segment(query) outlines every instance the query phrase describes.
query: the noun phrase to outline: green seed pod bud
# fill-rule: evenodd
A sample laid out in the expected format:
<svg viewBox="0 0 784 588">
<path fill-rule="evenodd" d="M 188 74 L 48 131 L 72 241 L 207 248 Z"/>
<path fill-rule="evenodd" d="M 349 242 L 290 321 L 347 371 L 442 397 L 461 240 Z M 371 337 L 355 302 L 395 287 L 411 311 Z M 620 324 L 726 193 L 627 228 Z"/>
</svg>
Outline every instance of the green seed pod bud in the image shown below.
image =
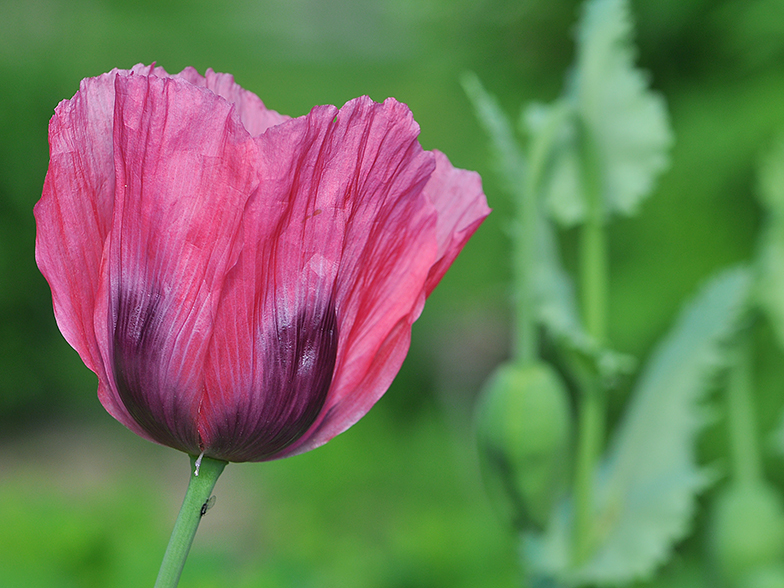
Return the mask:
<svg viewBox="0 0 784 588">
<path fill-rule="evenodd" d="M 743 585 L 743 581 L 752 578 L 752 574 L 760 569 L 779 564 L 784 561 L 784 509 L 776 489 L 764 482 L 733 483 L 718 496 L 713 509 L 710 545 L 717 569 L 725 586 L 736 587 Z"/>
<path fill-rule="evenodd" d="M 560 498 L 565 488 L 569 470 L 569 452 L 571 429 L 571 416 L 567 391 L 559 375 L 546 363 L 538 363 L 531 365 L 502 364 L 485 384 L 477 409 L 477 435 L 481 469 L 490 495 L 505 516 L 518 528 L 533 526 L 542 528 L 546 525 L 555 501 Z"/>
<path fill-rule="evenodd" d="M 784 562 L 779 564 L 756 569 L 741 581 L 738 588 L 784 588 Z"/>
</svg>

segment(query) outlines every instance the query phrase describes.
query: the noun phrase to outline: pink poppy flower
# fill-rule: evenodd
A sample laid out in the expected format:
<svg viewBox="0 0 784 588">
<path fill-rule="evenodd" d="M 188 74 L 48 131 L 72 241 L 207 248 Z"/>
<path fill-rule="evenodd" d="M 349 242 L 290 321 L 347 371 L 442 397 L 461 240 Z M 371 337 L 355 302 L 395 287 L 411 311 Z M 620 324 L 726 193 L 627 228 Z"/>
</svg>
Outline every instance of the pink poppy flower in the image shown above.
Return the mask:
<svg viewBox="0 0 784 588">
<path fill-rule="evenodd" d="M 142 437 L 186 452 L 228 461 L 263 461 L 296 454 L 318 447 L 359 420 L 386 391 L 408 351 L 412 324 L 420 314 L 425 300 L 489 211 L 478 174 L 454 168 L 442 153 L 424 151 L 417 140 L 418 128 L 407 106 L 389 98 L 382 105 L 362 96 L 341 107 L 315 106 L 307 116 L 292 119 L 267 109 L 258 97 L 238 86 L 230 75 L 207 71 L 204 78 L 191 68 L 172 76 L 159 67 L 139 65 L 83 80 L 76 96 L 59 104 L 49 127 L 50 163 L 41 200 L 36 204 L 36 260 L 51 289 L 56 320 L 64 336 L 98 378 L 100 401 L 112 416 Z"/>
</svg>

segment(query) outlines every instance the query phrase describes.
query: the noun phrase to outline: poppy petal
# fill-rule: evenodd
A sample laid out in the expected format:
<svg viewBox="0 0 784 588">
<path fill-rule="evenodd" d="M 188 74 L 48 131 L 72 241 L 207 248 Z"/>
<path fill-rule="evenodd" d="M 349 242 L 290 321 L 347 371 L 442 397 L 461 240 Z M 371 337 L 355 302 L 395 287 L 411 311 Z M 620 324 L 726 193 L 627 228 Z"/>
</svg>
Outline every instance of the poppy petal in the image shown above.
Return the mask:
<svg viewBox="0 0 784 588">
<path fill-rule="evenodd" d="M 257 157 L 254 142 L 237 117 L 232 105 L 215 94 L 179 79 L 132 75 L 116 77 L 114 124 L 115 209 L 101 281 L 107 288 L 96 309 L 96 330 L 105 365 L 109 366 L 108 405 L 121 404 L 148 436 L 161 443 L 193 453 L 199 451 L 200 441 L 195 423 L 201 396 L 204 358 L 225 273 L 236 262 L 238 251 L 235 243 L 245 203 L 255 188 L 256 178 L 251 162 Z"/>
<path fill-rule="evenodd" d="M 296 324 L 299 316 L 323 317 L 334 305 L 337 323 L 337 342 L 334 351 L 325 343 L 310 359 L 329 368 L 332 351 L 336 380 L 340 369 L 365 372 L 391 329 L 421 304 L 423 284 L 437 252 L 435 236 L 435 210 L 421 192 L 435 164 L 431 155 L 423 151 L 416 140 L 418 129 L 406 106 L 391 100 L 381 105 L 360 97 L 338 111 L 332 107 L 317 107 L 308 115 L 273 128 L 257 139 L 261 156 L 261 185 L 243 220 L 244 249 L 224 291 L 210 354 L 202 424 L 204 439 L 236 438 L 239 432 L 260 432 L 255 449 L 258 460 L 279 457 L 284 447 L 270 445 L 260 452 L 266 422 L 273 405 L 267 390 L 256 389 L 265 379 L 264 372 L 276 369 L 262 349 L 262 342 L 285 326 Z M 328 392 L 319 386 L 308 388 L 307 384 L 321 380 L 313 375 L 303 377 L 289 389 L 289 403 L 299 404 L 335 402 L 335 380 L 330 369 Z M 306 340 L 319 319 L 307 320 L 299 338 Z M 368 409 L 384 390 L 372 391 L 373 398 L 363 400 Z M 231 350 L 252 350 L 235 353 L 234 359 L 226 356 Z M 289 439 L 292 447 L 303 440 Z"/>
<path fill-rule="evenodd" d="M 234 104 L 244 126 L 252 136 L 260 135 L 268 128 L 276 125 L 290 118 L 266 107 L 257 95 L 244 89 L 236 83 L 232 74 L 217 73 L 210 69 L 205 72 L 205 76 L 201 76 L 194 67 L 189 67 L 175 75 L 186 80 L 195 86 L 204 87 Z"/>
<path fill-rule="evenodd" d="M 338 284 L 350 286 L 345 301 L 338 295 L 339 307 L 362 309 L 352 319 L 345 315 L 340 319 L 341 345 L 334 381 L 320 419 L 300 443 L 289 448 L 282 456 L 297 454 L 317 447 L 348 428 L 362 417 L 385 392 L 398 372 L 409 348 L 412 323 L 419 317 L 425 300 L 470 237 L 489 213 L 478 174 L 454 168 L 443 154 L 437 151 L 430 155 L 435 158 L 435 168 L 417 199 L 412 197 L 414 192 L 401 195 L 386 218 L 374 218 L 376 230 L 368 239 L 360 256 L 344 253 L 344 259 L 357 259 L 354 276 L 342 266 Z M 418 133 L 418 126 L 410 119 L 409 128 L 414 138 Z M 392 102 L 398 108 L 408 108 L 389 99 L 384 106 Z M 360 242 L 355 239 L 347 239 L 347 243 Z M 350 323 L 351 332 L 345 332 Z"/>
<path fill-rule="evenodd" d="M 105 373 L 93 327 L 93 316 L 99 284 L 100 265 L 105 242 L 111 226 L 115 190 L 112 133 L 112 116 L 114 105 L 114 81 L 118 71 L 114 70 L 99 77 L 83 80 L 78 93 L 70 100 L 63 100 L 56 109 L 49 126 L 50 161 L 41 198 L 34 208 L 37 228 L 36 243 L 36 262 L 51 287 L 55 317 L 63 336 L 78 353 L 89 369 L 105 379 Z"/>
<path fill-rule="evenodd" d="M 483 192 L 481 179 L 478 173 L 453 167 L 446 155 L 437 150 L 433 150 L 437 165 L 424 190 L 425 195 L 433 204 L 438 212 L 437 232 L 438 248 L 438 262 L 431 268 L 427 286 L 427 296 L 432 292 L 467 242 L 491 211 L 487 205 Z"/>
</svg>

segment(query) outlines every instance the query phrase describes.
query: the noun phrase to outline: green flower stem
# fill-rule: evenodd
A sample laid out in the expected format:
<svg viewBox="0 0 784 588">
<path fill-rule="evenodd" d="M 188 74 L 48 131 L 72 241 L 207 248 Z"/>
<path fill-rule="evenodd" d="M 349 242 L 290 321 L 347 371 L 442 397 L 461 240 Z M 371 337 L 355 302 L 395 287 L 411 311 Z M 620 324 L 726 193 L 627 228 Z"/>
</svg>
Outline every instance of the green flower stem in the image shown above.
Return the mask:
<svg viewBox="0 0 784 588">
<path fill-rule="evenodd" d="M 582 398 L 579 409 L 578 440 L 576 461 L 574 498 L 575 516 L 574 543 L 575 563 L 582 563 L 590 556 L 594 542 L 593 529 L 593 483 L 597 462 L 602 452 L 604 439 L 606 405 L 604 390 L 594 377 L 582 383 Z"/>
<path fill-rule="evenodd" d="M 530 149 L 528 170 L 525 176 L 525 185 L 518 190 L 516 199 L 518 221 L 515 226 L 514 252 L 516 307 L 516 330 L 515 353 L 519 363 L 529 364 L 539 360 L 538 337 L 538 321 L 537 312 L 540 305 L 537 295 L 536 283 L 537 259 L 537 248 L 539 244 L 539 226 L 544 220 L 539 209 L 539 198 L 542 178 L 554 148 L 555 142 L 566 118 L 573 113 L 567 102 L 558 102 L 554 108 L 545 126 L 533 137 Z"/>
<path fill-rule="evenodd" d="M 734 364 L 730 371 L 727 389 L 727 400 L 728 422 L 733 475 L 736 482 L 743 483 L 754 483 L 762 480 L 762 469 L 756 429 L 754 404 L 752 394 L 752 351 L 749 333 L 744 333 L 736 351 Z"/>
<path fill-rule="evenodd" d="M 173 588 L 177 586 L 200 521 L 203 515 L 202 511 L 206 506 L 218 478 L 222 472 L 227 462 L 203 457 L 197 469 L 196 458 L 191 456 L 191 473 L 190 480 L 180 512 L 177 519 L 155 584 L 155 588 Z"/>
<path fill-rule="evenodd" d="M 583 307 L 583 316 L 587 333 L 601 346 L 606 343 L 606 322 L 608 269 L 607 262 L 606 240 L 602 210 L 590 213 L 582 229 L 580 246 L 581 284 Z"/>
<path fill-rule="evenodd" d="M 585 192 L 588 207 L 586 219 L 581 231 L 580 254 L 581 287 L 583 319 L 587 333 L 602 347 L 606 342 L 608 264 L 599 158 L 587 129 L 583 128 L 582 186 Z M 594 475 L 604 445 L 606 412 L 606 395 L 603 384 L 595 373 L 582 378 L 578 423 L 578 440 L 574 495 L 575 503 L 575 526 L 574 533 L 575 563 L 581 563 L 590 556 L 593 545 L 593 528 Z"/>
<path fill-rule="evenodd" d="M 526 185 L 517 192 L 517 218 L 514 226 L 513 259 L 514 268 L 515 316 L 516 322 L 514 352 L 517 359 L 521 364 L 530 364 L 538 360 L 538 333 L 536 311 L 536 296 L 533 279 L 535 247 L 537 227 L 537 213 L 536 194 L 531 189 L 531 181 L 527 180 Z M 526 177 L 530 178 L 534 170 L 530 169 Z"/>
</svg>

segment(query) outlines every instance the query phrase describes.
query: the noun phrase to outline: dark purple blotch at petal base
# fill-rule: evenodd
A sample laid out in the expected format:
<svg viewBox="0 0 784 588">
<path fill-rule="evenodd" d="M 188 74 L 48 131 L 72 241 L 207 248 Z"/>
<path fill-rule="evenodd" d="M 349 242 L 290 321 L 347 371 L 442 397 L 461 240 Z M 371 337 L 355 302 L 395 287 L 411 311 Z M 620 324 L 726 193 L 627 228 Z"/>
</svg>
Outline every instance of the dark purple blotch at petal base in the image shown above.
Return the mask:
<svg viewBox="0 0 784 588">
<path fill-rule="evenodd" d="M 311 305 L 298 313 L 296 319 L 281 325 L 280 318 L 259 337 L 258 355 L 260 375 L 254 383 L 255 389 L 242 391 L 244 396 L 251 399 L 250 404 L 241 401 L 233 411 L 213 424 L 214 437 L 208 440 L 207 454 L 231 461 L 261 461 L 281 451 L 299 439 L 316 420 L 324 404 L 332 381 L 336 360 L 338 344 L 337 316 L 334 303 L 331 299 L 327 304 L 315 308 Z"/>
<path fill-rule="evenodd" d="M 217 422 L 210 423 L 206 451 L 211 456 L 232 461 L 258 461 L 274 455 L 299 439 L 314 422 L 323 406 L 332 381 L 338 346 L 337 314 L 331 301 L 319 309 L 311 308 L 299 312 L 296 319 L 287 325 L 277 322 L 266 332 L 261 333 L 258 346 L 260 364 L 253 390 L 231 391 L 239 400 L 235 403 L 222 403 L 212 416 Z M 122 402 L 135 421 L 154 439 L 160 443 L 191 453 L 202 444 L 190 411 L 191 404 L 176 402 L 178 391 L 167 389 L 162 353 L 164 339 L 169 336 L 163 320 L 163 296 L 153 291 L 142 294 L 121 289 L 116 304 L 116 319 L 113 341 L 113 362 L 115 381 Z"/>
<path fill-rule="evenodd" d="M 184 424 L 193 421 L 192 415 L 177 414 L 179 406 L 175 403 L 164 406 L 165 399 L 178 391 L 166 389 L 166 379 L 163 375 L 163 356 L 166 340 L 170 335 L 164 323 L 163 308 L 164 301 L 162 295 L 154 288 L 142 293 L 121 287 L 115 303 L 116 321 L 114 326 L 112 359 L 116 386 L 121 400 L 132 417 L 151 437 L 160 443 L 186 451 L 198 443 L 198 436 L 194 425 L 188 426 Z M 178 420 L 181 430 L 177 431 L 173 425 Z M 192 429 L 186 434 L 183 440 L 182 431 Z"/>
</svg>

